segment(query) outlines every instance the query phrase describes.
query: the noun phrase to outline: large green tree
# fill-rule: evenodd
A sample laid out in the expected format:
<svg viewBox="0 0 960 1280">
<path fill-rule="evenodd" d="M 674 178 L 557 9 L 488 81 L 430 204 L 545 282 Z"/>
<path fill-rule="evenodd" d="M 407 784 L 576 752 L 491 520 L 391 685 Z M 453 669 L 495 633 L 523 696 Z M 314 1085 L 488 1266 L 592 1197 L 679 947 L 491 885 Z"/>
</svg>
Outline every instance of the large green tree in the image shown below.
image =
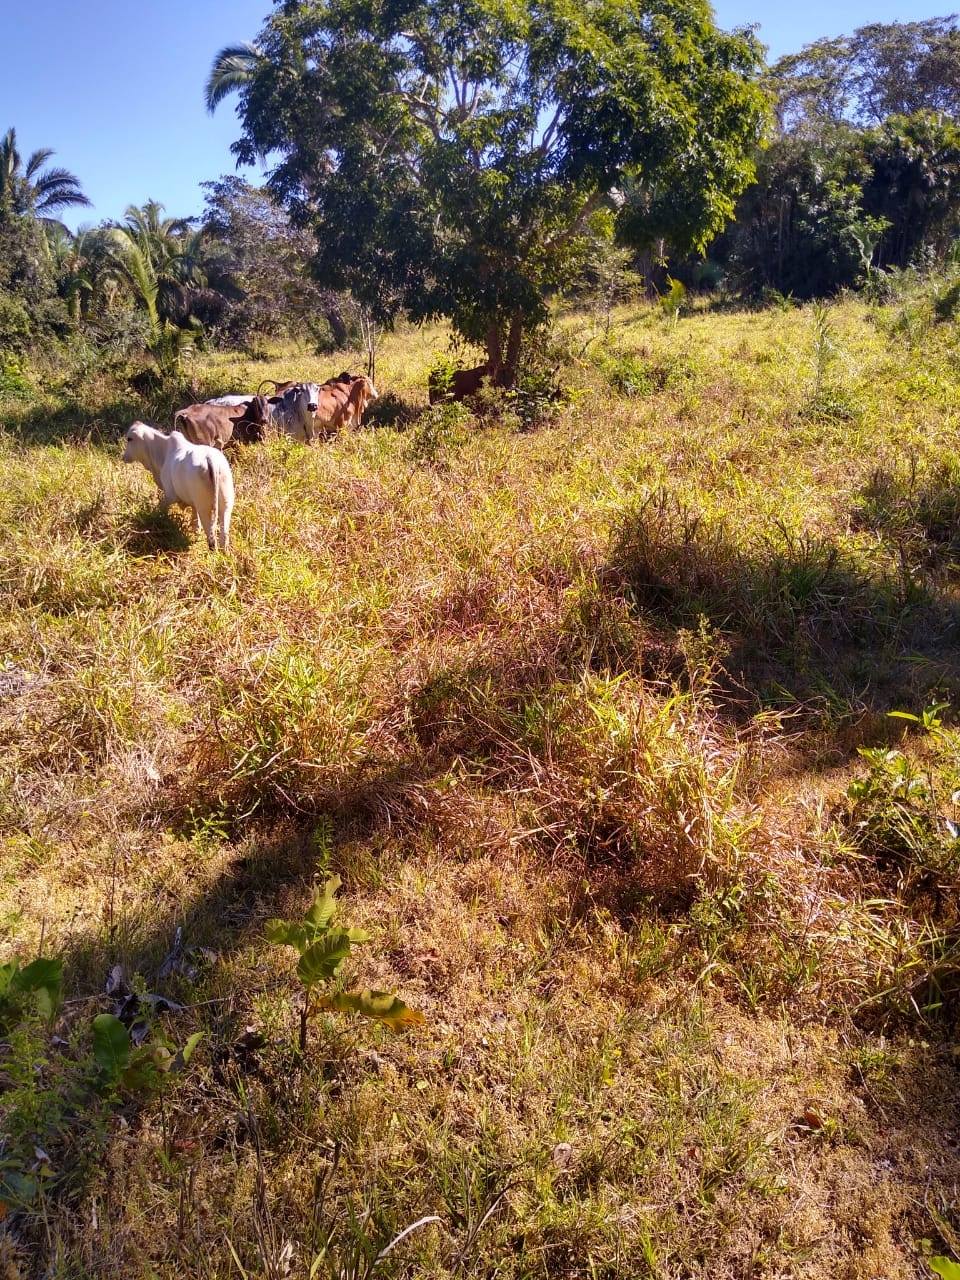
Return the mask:
<svg viewBox="0 0 960 1280">
<path fill-rule="evenodd" d="M 243 131 L 234 151 L 242 162 L 271 158 L 270 185 L 298 221 L 317 232 L 316 274 L 324 284 L 347 289 L 385 321 L 402 308 L 416 320 L 446 316 L 464 337 L 484 345 L 494 378 L 508 385 L 514 376 L 522 335 L 545 318 L 550 292 L 570 281 L 595 235 L 614 235 L 625 188 L 632 192 L 623 233 L 640 242 L 665 235 L 681 247 L 703 247 L 731 215 L 736 197 L 752 177 L 752 151 L 762 129 L 766 100 L 756 81 L 761 51 L 752 35 L 720 33 L 704 0 L 427 0 L 279 0 L 254 45 L 228 47 L 215 60 L 206 92 L 209 107 L 236 91 Z"/>
</svg>

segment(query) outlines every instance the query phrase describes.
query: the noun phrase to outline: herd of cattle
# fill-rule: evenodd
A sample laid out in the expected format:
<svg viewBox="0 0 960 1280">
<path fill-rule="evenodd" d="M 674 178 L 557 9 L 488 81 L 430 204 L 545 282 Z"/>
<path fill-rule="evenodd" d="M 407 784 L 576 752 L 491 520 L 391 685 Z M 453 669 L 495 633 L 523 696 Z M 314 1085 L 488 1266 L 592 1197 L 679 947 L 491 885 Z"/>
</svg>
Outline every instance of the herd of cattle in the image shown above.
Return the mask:
<svg viewBox="0 0 960 1280">
<path fill-rule="evenodd" d="M 310 445 L 318 435 L 349 426 L 360 426 L 368 403 L 377 398 L 376 388 L 368 377 L 344 372 L 324 384 L 304 383 L 273 383 L 274 393 L 268 397 L 262 394 L 263 382 L 255 395 L 227 395 L 182 409 L 174 415 L 174 430 L 179 431 L 193 444 L 222 448 L 230 442 L 261 443 L 270 432 L 290 435 Z"/>
<path fill-rule="evenodd" d="M 211 550 L 229 548 L 229 534 L 234 498 L 233 475 L 223 449 L 230 443 L 261 443 L 271 434 L 291 436 L 309 445 L 318 436 L 349 426 L 361 426 L 366 406 L 379 395 L 369 377 L 343 373 L 325 383 L 273 383 L 274 394 L 263 396 L 263 382 L 256 394 L 227 395 L 186 407 L 174 414 L 174 429 L 169 435 L 145 422 L 133 422 L 124 435 L 123 462 L 139 462 L 150 472 L 162 493 L 161 506 L 164 510 L 175 504 L 192 508 L 195 529 L 202 527 Z"/>
</svg>

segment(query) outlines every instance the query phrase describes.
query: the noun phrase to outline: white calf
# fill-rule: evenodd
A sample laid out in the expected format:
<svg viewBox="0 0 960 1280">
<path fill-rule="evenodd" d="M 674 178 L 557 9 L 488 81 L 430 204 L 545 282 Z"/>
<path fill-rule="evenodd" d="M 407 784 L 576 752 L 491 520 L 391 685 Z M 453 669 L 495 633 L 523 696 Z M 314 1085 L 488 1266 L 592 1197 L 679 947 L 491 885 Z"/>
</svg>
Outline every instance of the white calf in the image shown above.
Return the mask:
<svg viewBox="0 0 960 1280">
<path fill-rule="evenodd" d="M 168 435 L 140 421 L 132 423 L 125 434 L 124 463 L 140 462 L 151 474 L 162 493 L 161 507 L 166 510 L 175 503 L 193 509 L 195 531 L 202 526 L 211 550 L 217 549 L 218 537 L 223 551 L 228 550 L 231 515 L 234 502 L 234 485 L 230 465 L 222 452 L 211 447 L 191 444 L 182 433 L 175 431 Z"/>
</svg>

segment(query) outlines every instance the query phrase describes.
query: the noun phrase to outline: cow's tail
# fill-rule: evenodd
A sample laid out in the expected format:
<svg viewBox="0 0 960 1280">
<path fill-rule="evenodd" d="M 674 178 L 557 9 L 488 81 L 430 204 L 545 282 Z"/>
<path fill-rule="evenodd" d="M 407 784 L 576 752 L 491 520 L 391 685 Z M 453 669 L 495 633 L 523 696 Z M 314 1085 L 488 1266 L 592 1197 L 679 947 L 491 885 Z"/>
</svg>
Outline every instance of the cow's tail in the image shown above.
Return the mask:
<svg viewBox="0 0 960 1280">
<path fill-rule="evenodd" d="M 219 545 L 219 537 L 223 500 L 221 489 L 219 470 L 212 456 L 208 456 L 206 462 L 206 469 L 211 482 L 213 496 L 212 517 L 212 529 L 215 547 Z"/>
</svg>

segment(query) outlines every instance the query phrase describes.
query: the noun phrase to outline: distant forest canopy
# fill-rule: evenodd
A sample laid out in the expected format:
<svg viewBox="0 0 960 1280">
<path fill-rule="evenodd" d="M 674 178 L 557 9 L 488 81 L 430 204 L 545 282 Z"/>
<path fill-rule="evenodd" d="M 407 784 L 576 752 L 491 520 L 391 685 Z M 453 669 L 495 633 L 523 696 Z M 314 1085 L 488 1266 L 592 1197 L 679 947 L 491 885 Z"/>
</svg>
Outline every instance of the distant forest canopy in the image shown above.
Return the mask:
<svg viewBox="0 0 960 1280">
<path fill-rule="evenodd" d="M 800 298 L 823 296 L 865 282 L 876 270 L 933 265 L 951 249 L 960 229 L 960 36 L 954 16 L 900 24 L 870 24 L 845 37 L 819 40 L 777 61 L 765 74 L 775 117 L 768 146 L 757 154 L 757 181 L 742 196 L 733 221 L 711 249 L 711 261 L 727 271 L 736 289 L 753 295 L 769 287 Z"/>
<path fill-rule="evenodd" d="M 344 112 L 324 112 L 302 52 L 327 38 L 343 0 L 299 7 L 314 25 L 295 29 L 284 5 L 266 24 L 257 45 L 227 47 L 213 62 L 207 105 L 239 93 L 240 158 L 259 152 L 277 161 L 271 180 L 261 190 L 232 175 L 206 183 L 205 210 L 193 217 L 173 217 L 156 201 L 129 207 L 121 220 L 70 231 L 59 218 L 64 210 L 88 204 L 80 178 L 55 165 L 51 149 L 23 155 L 13 127 L 0 140 L 0 366 L 13 367 L 28 353 L 66 342 L 122 361 L 145 352 L 163 373 L 195 342 L 248 348 L 265 338 L 306 337 L 320 349 L 345 345 L 365 313 L 446 315 L 483 346 L 482 322 L 501 324 L 497 352 L 512 341 L 508 314 L 482 294 L 485 267 L 470 244 L 441 268 L 444 245 L 426 240 L 442 223 L 409 183 L 409 210 L 399 237 L 380 194 L 356 189 L 372 210 L 369 228 L 352 208 L 345 227 L 333 227 L 330 194 L 349 198 L 332 160 L 373 147 L 397 180 L 404 170 L 449 186 L 457 165 L 477 163 L 492 242 L 500 244 L 517 218 L 529 217 L 527 260 L 516 260 L 514 311 L 541 320 L 549 297 L 581 294 L 619 272 L 638 272 L 654 288 L 672 276 L 692 285 L 755 298 L 773 290 L 805 300 L 883 279 L 890 270 L 935 267 L 952 252 L 960 233 L 960 33 L 955 16 L 862 27 L 850 36 L 819 40 L 767 67 L 752 33 L 717 33 L 701 0 L 671 4 L 610 0 L 614 23 L 625 13 L 634 24 L 636 62 L 603 61 L 592 17 L 566 18 L 537 42 L 530 0 L 523 29 L 484 29 L 489 57 L 470 102 L 465 72 L 457 102 L 445 102 L 446 89 L 402 89 L 403 116 L 374 87 L 366 104 L 362 80 L 351 71 L 357 117 L 342 138 Z M 536 123 L 549 92 L 562 95 L 553 126 L 525 149 L 506 150 L 525 112 Z M 541 77 L 506 83 L 495 56 L 525 40 Z M 638 145 L 623 120 L 639 132 L 656 117 L 657 93 L 677 111 L 669 132 Z M 453 37 L 434 0 L 417 0 L 426 30 L 442 50 Z M 354 235 L 356 279 L 336 264 L 331 247 Z M 297 90 L 274 74 L 284 57 L 303 61 Z M 384 75 L 419 72 L 410 55 L 407 66 L 384 60 Z M 643 45 L 660 32 L 653 76 Z M 474 191 L 456 191 L 468 223 Z M 302 141 L 308 128 L 316 129 L 316 154 Z M 394 34 L 384 32 L 383 50 L 395 57 Z M 697 48 L 699 60 L 674 56 L 680 47 Z M 512 202 L 510 219 L 497 224 L 495 211 Z M 347 92 L 327 71 L 326 92 Z M 366 119 L 386 139 L 363 138 Z M 583 58 L 595 83 L 581 90 Z M 697 120 L 698 129 L 681 136 L 681 120 Z M 303 176 L 310 163 L 320 175 L 313 186 Z M 270 97 L 283 84 L 281 111 Z"/>
</svg>

